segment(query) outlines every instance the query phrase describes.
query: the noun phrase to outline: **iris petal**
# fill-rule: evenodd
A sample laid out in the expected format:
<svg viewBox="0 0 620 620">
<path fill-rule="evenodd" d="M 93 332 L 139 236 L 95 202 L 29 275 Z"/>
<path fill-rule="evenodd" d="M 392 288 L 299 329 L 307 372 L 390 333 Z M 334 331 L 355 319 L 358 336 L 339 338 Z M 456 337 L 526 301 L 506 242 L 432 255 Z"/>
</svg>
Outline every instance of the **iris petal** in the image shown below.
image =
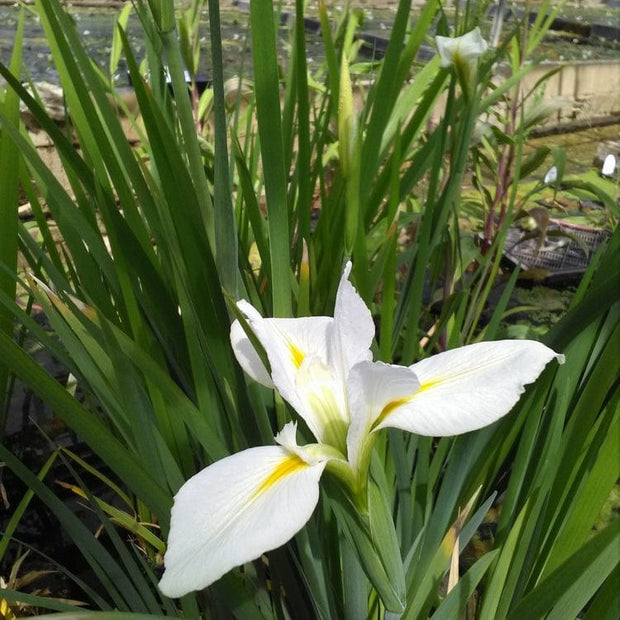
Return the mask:
<svg viewBox="0 0 620 620">
<path fill-rule="evenodd" d="M 170 597 L 179 597 L 193 590 L 198 590 L 208 586 L 234 567 L 258 558 L 265 552 L 281 546 L 293 537 L 308 521 L 318 501 L 319 493 L 319 480 L 327 460 L 305 459 L 281 446 L 267 446 L 248 449 L 221 460 L 201 471 L 184 484 L 175 497 L 171 518 L 171 527 L 165 559 L 165 571 L 159 585 L 161 592 Z"/>
<path fill-rule="evenodd" d="M 264 349 L 271 368 L 270 376 L 238 321 L 234 322 L 231 332 L 231 341 L 239 363 L 250 376 L 264 385 L 273 386 L 304 420 L 318 441 L 329 444 L 341 452 L 345 451 L 346 433 L 350 420 L 346 397 L 346 386 L 349 372 L 356 363 L 373 359 L 370 348 L 374 333 L 374 325 L 370 312 L 349 280 L 351 265 L 350 261 L 345 268 L 337 290 L 334 317 L 305 317 L 293 319 L 263 318 L 258 311 L 247 302 L 241 300 L 237 306 L 246 316 L 249 326 Z"/>
<path fill-rule="evenodd" d="M 366 439 L 372 430 L 386 414 L 416 393 L 419 388 L 419 382 L 413 370 L 408 367 L 387 364 L 380 362 L 362 362 L 353 367 L 349 376 L 348 391 L 349 404 L 351 413 L 351 422 L 347 437 L 347 451 L 348 459 L 354 469 L 359 469 L 360 463 L 363 454 Z"/>
<path fill-rule="evenodd" d="M 242 367 L 252 378 L 269 387 L 275 387 L 283 398 L 291 405 L 308 424 L 318 440 L 321 440 L 321 425 L 308 403 L 298 389 L 299 372 L 306 359 L 315 359 L 327 364 L 329 342 L 332 336 L 333 322 L 332 317 L 306 317 L 294 319 L 263 318 L 257 310 L 247 302 L 241 300 L 237 305 L 247 318 L 249 326 L 264 349 L 271 367 L 271 377 L 267 372 L 252 344 L 238 321 L 234 321 L 231 331 L 231 342 L 237 359 Z"/>
<path fill-rule="evenodd" d="M 524 390 L 524 386 L 537 378 L 548 362 L 555 358 L 562 363 L 563 357 L 541 343 L 522 340 L 503 341 L 479 343 L 448 351 L 425 359 L 410 367 L 420 381 L 420 389 L 388 412 L 374 428 L 394 427 L 418 434 L 432 436 L 447 436 L 460 434 L 481 428 L 492 423 L 509 412 L 516 403 Z"/>
<path fill-rule="evenodd" d="M 446 68 L 458 61 L 467 64 L 473 63 L 487 50 L 487 44 L 483 37 L 478 26 L 471 31 L 461 36 L 452 38 L 450 37 L 436 36 L 436 41 L 438 53 L 440 57 L 440 66 Z"/>
<path fill-rule="evenodd" d="M 348 373 L 353 366 L 359 362 L 373 359 L 370 348 L 375 332 L 375 328 L 370 311 L 349 280 L 352 265 L 349 261 L 345 268 L 339 284 L 334 311 L 334 336 L 331 341 L 330 356 L 331 363 L 337 370 L 342 381 L 346 381 Z"/>
</svg>

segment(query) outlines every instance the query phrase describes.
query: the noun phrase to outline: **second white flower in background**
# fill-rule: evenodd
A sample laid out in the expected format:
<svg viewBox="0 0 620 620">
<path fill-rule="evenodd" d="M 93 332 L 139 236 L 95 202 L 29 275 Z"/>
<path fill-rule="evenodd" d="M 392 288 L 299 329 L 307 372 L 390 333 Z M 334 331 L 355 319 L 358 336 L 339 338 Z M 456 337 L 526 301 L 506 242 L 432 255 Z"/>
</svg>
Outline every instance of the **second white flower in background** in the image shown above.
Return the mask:
<svg viewBox="0 0 620 620">
<path fill-rule="evenodd" d="M 471 31 L 461 36 L 452 38 L 453 37 L 435 36 L 438 53 L 440 57 L 440 66 L 445 68 L 459 64 L 466 65 L 471 67 L 488 48 L 487 42 L 483 39 L 479 26 Z"/>
</svg>

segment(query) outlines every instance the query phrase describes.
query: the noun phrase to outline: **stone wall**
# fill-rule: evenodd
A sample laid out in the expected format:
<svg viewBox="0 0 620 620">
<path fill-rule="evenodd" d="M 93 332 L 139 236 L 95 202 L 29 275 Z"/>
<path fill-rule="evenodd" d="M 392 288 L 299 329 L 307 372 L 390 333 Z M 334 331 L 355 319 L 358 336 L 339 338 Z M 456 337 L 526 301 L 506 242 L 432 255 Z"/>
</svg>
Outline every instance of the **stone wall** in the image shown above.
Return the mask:
<svg viewBox="0 0 620 620">
<path fill-rule="evenodd" d="M 610 60 L 600 61 L 582 61 L 568 64 L 558 63 L 543 63 L 531 71 L 521 82 L 521 94 L 528 94 L 535 87 L 545 92 L 540 100 L 532 96 L 525 105 L 527 110 L 544 114 L 546 120 L 537 127 L 547 130 L 569 131 L 583 126 L 620 122 L 620 61 Z M 432 115 L 431 121 L 437 123 L 443 114 L 445 94 Z M 547 73 L 558 67 L 562 68 L 550 77 L 545 85 L 536 86 L 537 82 Z M 500 66 L 495 82 L 500 83 L 502 79 L 502 70 Z"/>
<path fill-rule="evenodd" d="M 610 60 L 606 61 L 586 61 L 568 64 L 548 80 L 545 89 L 545 99 L 562 98 L 567 102 L 549 122 L 558 125 L 594 122 L 611 117 L 620 117 L 620 62 Z M 530 90 L 542 76 L 556 65 L 544 62 L 524 79 L 524 89 Z"/>
</svg>

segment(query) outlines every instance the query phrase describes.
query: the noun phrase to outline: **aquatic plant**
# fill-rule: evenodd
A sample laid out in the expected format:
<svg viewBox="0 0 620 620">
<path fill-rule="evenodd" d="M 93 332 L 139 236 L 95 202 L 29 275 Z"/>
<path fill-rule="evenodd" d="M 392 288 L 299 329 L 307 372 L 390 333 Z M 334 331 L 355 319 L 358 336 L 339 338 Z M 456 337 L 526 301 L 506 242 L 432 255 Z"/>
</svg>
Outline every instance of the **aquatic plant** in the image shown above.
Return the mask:
<svg viewBox="0 0 620 620">
<path fill-rule="evenodd" d="M 238 320 L 232 325 L 231 340 L 239 363 L 255 381 L 276 389 L 305 423 L 317 442 L 298 446 L 296 422 L 288 422 L 275 438 L 277 446 L 250 448 L 214 463 L 188 480 L 175 495 L 164 572 L 158 587 L 168 596 L 177 597 L 208 586 L 233 567 L 261 557 L 263 553 L 283 545 L 307 523 L 319 500 L 319 479 L 326 469 L 343 487 L 352 502 L 343 509 L 356 510 L 367 523 L 384 518 L 368 495 L 369 469 L 377 432 L 389 427 L 429 436 L 450 436 L 477 430 L 494 422 L 512 409 L 527 383 L 532 382 L 553 357 L 565 361 L 542 343 L 524 340 L 477 343 L 430 357 L 408 367 L 372 361 L 370 347 L 375 329 L 370 313 L 348 280 L 351 268 L 348 262 L 338 289 L 333 317 L 305 317 L 294 319 L 263 319 L 250 304 L 238 302 L 250 330 L 266 352 L 269 372 Z M 400 559 L 396 534 L 389 521 L 381 527 L 392 536 L 371 541 L 376 555 L 396 554 L 385 562 L 397 566 Z M 379 592 L 404 589 L 404 575 L 396 575 L 398 582 L 373 583 Z M 388 609 L 400 611 L 390 598 L 383 601 Z"/>
<path fill-rule="evenodd" d="M 363 368 L 372 375 L 350 399 L 372 400 L 366 388 L 375 387 L 379 412 L 404 395 L 383 378 L 404 374 L 412 391 L 436 361 L 491 347 L 516 277 L 512 274 L 488 324 L 479 318 L 499 267 L 502 234 L 493 237 L 492 251 L 483 252 L 459 226 L 460 192 L 479 118 L 519 81 L 526 67 L 495 85 L 491 68 L 508 53 L 505 45 L 479 57 L 469 96 L 452 67 L 441 68 L 438 55 L 422 66 L 414 60 L 437 16 L 437 35 L 449 35 L 439 2 L 428 2 L 411 25 L 409 1 L 399 2 L 385 58 L 374 66 L 370 87 L 360 81 L 370 66 L 356 62 L 358 15 L 348 10 L 333 24 L 324 3 L 318 4 L 326 61 L 321 71 L 309 73 L 305 51 L 304 4 L 297 1 L 288 67 L 279 67 L 273 5 L 265 0 L 251 1 L 253 88 L 231 108 L 225 105 L 223 77 L 214 74 L 212 134 L 198 136 L 172 0 L 137 0 L 133 5 L 147 36 L 146 58 L 137 60 L 121 25 L 116 36 L 132 78 L 140 117 L 126 109 L 106 74 L 90 60 L 69 16 L 57 0 L 36 0 L 35 6 L 63 86 L 68 122 L 60 128 L 19 80 L 19 28 L 13 67 L 0 67 L 7 85 L 0 111 L 2 223 L 17 224 L 20 255 L 27 269 L 15 271 L 15 248 L 3 251 L 0 303 L 5 319 L 0 330 L 0 360 L 9 375 L 21 378 L 96 455 L 104 470 L 60 445 L 39 471 L 30 471 L 3 443 L 0 459 L 29 489 L 14 509 L 0 544 L 0 557 L 7 558 L 21 518 L 35 494 L 44 502 L 82 557 L 90 578 L 56 565 L 91 608 L 108 616 L 127 614 L 187 617 L 393 617 L 387 609 L 398 609 L 404 618 L 455 617 L 470 604 L 479 618 L 577 615 L 587 606 L 592 618 L 615 599 L 613 572 L 618 520 L 594 535 L 591 528 L 617 479 L 618 397 L 614 359 L 618 334 L 616 288 L 619 236 L 597 257 L 566 315 L 545 337 L 545 346 L 566 355 L 565 365 L 547 368 L 507 415 L 490 426 L 460 435 L 432 437 L 386 429 L 341 420 L 332 434 L 316 415 L 316 374 L 335 385 L 322 366 L 296 356 L 320 343 L 309 333 L 290 350 L 309 382 L 282 383 L 273 326 L 337 324 L 344 333 L 363 324 L 363 339 L 348 338 L 337 360 L 361 349 L 361 368 L 350 363 L 336 384 L 347 387 Z M 340 452 L 344 485 L 325 471 L 305 507 L 309 520 L 295 519 L 280 547 L 247 550 L 219 572 L 243 561 L 203 591 L 172 599 L 159 590 L 174 497 L 187 480 L 253 454 L 299 455 L 299 468 L 316 480 L 321 468 L 338 470 L 339 460 L 319 449 L 319 462 L 311 461 L 313 438 Z M 15 111 L 19 98 L 52 139 L 66 175 L 65 184 L 48 168 L 21 127 Z M 47 474 L 57 460 L 71 479 L 64 485 L 90 507 L 102 529 L 98 537 L 57 494 Z M 62 613 L 80 611 L 76 604 L 30 592 L 2 589 L 2 606 L 17 600 Z M 53 354 L 71 378 L 61 384 L 31 357 L 22 336 Z M 474 540 L 477 529 L 495 511 L 496 533 L 486 549 Z M 32 223 L 17 220 L 17 182 L 31 206 Z M 473 31 L 479 16 L 465 12 L 455 23 L 455 36 Z M 363 463 L 347 478 L 354 426 Z M 519 389 L 489 389 L 488 394 L 511 400 L 492 410 L 505 414 Z M 361 310 L 353 323 L 341 311 L 342 298 Z M 123 123 L 132 125 L 141 145 L 128 145 Z M 17 179 L 3 166 L 7 157 L 17 158 Z M 384 422 L 415 403 L 386 409 Z M 444 92 L 446 104 L 440 118 L 430 119 Z M 244 375 L 235 351 L 252 378 L 277 386 L 275 391 Z M 45 329 L 31 314 L 34 306 L 46 315 Z M 441 398 L 444 411 L 469 401 L 461 401 Z M 24 294 L 24 307 L 14 301 L 16 284 Z M 367 480 L 368 513 L 360 509 Z M 410 427 L 434 435 L 441 427 Z M 208 3 L 212 19 L 217 16 L 218 2 Z M 217 27 L 210 54 L 218 55 Z"/>
</svg>

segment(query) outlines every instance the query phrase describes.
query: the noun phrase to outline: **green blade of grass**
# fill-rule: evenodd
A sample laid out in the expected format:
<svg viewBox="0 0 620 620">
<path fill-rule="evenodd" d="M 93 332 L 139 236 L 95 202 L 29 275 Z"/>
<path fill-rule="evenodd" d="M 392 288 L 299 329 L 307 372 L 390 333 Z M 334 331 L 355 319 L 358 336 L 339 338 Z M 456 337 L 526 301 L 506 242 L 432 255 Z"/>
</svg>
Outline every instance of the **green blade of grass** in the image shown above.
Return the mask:
<svg viewBox="0 0 620 620">
<path fill-rule="evenodd" d="M 56 600 L 47 596 L 40 596 L 10 589 L 2 588 L 2 599 L 43 609 L 54 610 L 62 613 L 50 615 L 45 614 L 40 617 L 55 618 L 70 618 L 73 620 L 84 619 L 84 611 L 78 606 L 72 605 L 61 600 Z"/>
<path fill-rule="evenodd" d="M 296 128 L 297 146 L 297 160 L 296 165 L 298 189 L 298 198 L 296 209 L 299 237 L 307 242 L 310 237 L 310 231 L 312 196 L 314 186 L 312 176 L 309 172 L 311 168 L 311 159 L 312 153 L 310 119 L 310 95 L 308 87 L 308 70 L 306 54 L 306 44 L 304 18 L 305 0 L 296 0 L 295 42 L 295 61 L 293 78 L 296 82 L 297 104 L 297 124 Z M 302 258 L 302 243 L 298 243 L 296 261 L 300 262 Z"/>
<path fill-rule="evenodd" d="M 91 415 L 59 384 L 52 378 L 15 343 L 4 334 L 0 334 L 0 352 L 5 360 L 20 378 L 33 387 L 34 391 L 58 413 L 72 429 L 84 439 L 132 490 L 138 494 L 165 523 L 171 504 L 171 498 L 141 465 L 98 419 Z"/>
<path fill-rule="evenodd" d="M 18 526 L 34 495 L 32 489 L 28 489 L 13 512 L 9 521 L 5 526 L 0 543 L 0 561 L 2 561 L 13 536 Z M 37 476 L 40 480 L 43 480 L 54 463 L 59 453 L 53 452 L 40 470 Z"/>
<path fill-rule="evenodd" d="M 608 404 L 607 418 L 611 418 L 609 426 L 605 425 L 600 429 L 603 438 L 595 436 L 591 443 L 591 456 L 582 463 L 576 475 L 582 480 L 575 480 L 574 485 L 565 484 L 564 486 L 568 494 L 572 495 L 572 500 L 567 507 L 562 528 L 554 542 L 554 546 L 547 555 L 548 559 L 545 575 L 556 568 L 574 552 L 578 550 L 588 538 L 605 502 L 609 497 L 620 474 L 618 462 L 620 432 L 618 416 L 612 416 L 619 404 L 618 397 Z M 575 487 L 579 490 L 571 494 Z"/>
<path fill-rule="evenodd" d="M 199 145 L 187 85 L 185 79 L 185 70 L 176 30 L 172 28 L 161 32 L 161 40 L 175 98 L 175 103 L 182 134 L 184 148 L 179 151 L 187 157 L 189 172 L 197 190 L 196 195 L 196 203 L 204 217 L 205 229 L 210 248 L 216 248 L 213 206 Z"/>
<path fill-rule="evenodd" d="M 138 557 L 122 537 L 112 520 L 107 517 L 104 510 L 105 502 L 101 502 L 93 496 L 88 487 L 66 458 L 62 455 L 65 465 L 76 481 L 81 493 L 88 501 L 107 536 L 110 546 L 108 547 L 113 554 L 118 566 L 127 577 L 129 582 L 133 586 L 140 597 L 138 604 L 146 611 L 153 612 L 159 611 L 161 607 L 160 602 L 161 595 L 156 596 L 150 586 L 148 577 L 142 572 Z M 123 513 L 115 512 L 112 506 L 108 506 L 114 514 L 113 517 L 115 521 L 125 525 L 131 531 L 140 531 L 140 524 L 134 521 L 135 529 L 129 523 L 132 519 L 123 518 Z M 160 541 L 155 541 L 156 548 L 162 549 L 164 544 Z M 131 609 L 138 611 L 143 610 L 132 605 Z"/>
<path fill-rule="evenodd" d="M 615 568 L 610 574 L 589 604 L 587 609 L 583 617 L 584 620 L 614 620 L 620 616 L 620 588 L 617 587 L 620 582 L 620 565 L 617 564 Z"/>
<path fill-rule="evenodd" d="M 219 4 L 219 0 L 209 0 L 209 14 L 214 96 L 215 153 L 214 188 L 214 209 L 216 252 L 216 262 L 222 285 L 235 298 L 238 294 L 238 279 L 237 275 L 238 247 L 231 195 L 231 185 L 229 177 L 229 168 L 225 111 L 223 63 Z"/>
<path fill-rule="evenodd" d="M 460 577 L 456 586 L 451 590 L 432 615 L 433 620 L 448 620 L 459 617 L 475 590 L 499 552 L 499 550 L 493 550 L 483 555 L 464 575 Z"/>
<path fill-rule="evenodd" d="M 268 0 L 255 0 L 250 4 L 252 33 L 254 73 L 258 130 L 260 138 L 261 156 L 266 195 L 268 215 L 271 274 L 271 288 L 274 316 L 291 316 L 292 306 L 290 291 L 289 227 L 287 202 L 286 175 L 283 150 L 282 123 L 281 119 L 278 69 L 274 20 L 273 3 Z"/>
<path fill-rule="evenodd" d="M 407 74 L 403 71 L 394 70 L 401 64 L 407 68 L 421 43 L 437 10 L 437 2 L 426 2 L 413 30 L 409 36 L 407 45 L 403 51 L 405 36 L 409 23 L 411 0 L 400 0 L 395 17 L 386 54 L 382 62 L 382 68 L 375 84 L 369 100 L 373 105 L 362 152 L 360 167 L 360 197 L 366 197 L 371 195 L 370 189 L 380 165 L 379 155 L 385 130 Z M 370 207 L 376 208 L 376 205 L 370 205 L 366 202 L 362 208 L 363 216 L 367 221 L 370 216 L 368 212 Z"/>
<path fill-rule="evenodd" d="M 103 546 L 90 531 L 66 505 L 44 484 L 4 447 L 0 444 L 0 455 L 7 465 L 46 505 L 58 519 L 62 523 L 63 527 L 74 541 L 104 587 L 119 608 L 127 610 L 146 611 L 141 594 L 135 589 L 128 576 L 123 575 L 116 560 Z"/>
<path fill-rule="evenodd" d="M 20 154 L 18 148 L 5 130 L 0 135 L 0 290 L 14 298 L 16 293 L 16 281 L 18 238 L 18 203 Z M 10 369 L 0 360 L 0 437 L 4 436 L 9 399 L 9 377 Z M 10 71 L 17 76 L 21 75 L 22 46 L 24 23 L 24 12 L 20 10 L 10 67 Z M 4 99 L 0 104 L 5 116 L 10 123 L 19 125 L 19 98 L 13 90 L 7 89 Z M 0 331 L 8 336 L 13 338 L 13 324 L 12 317 L 4 308 L 0 307 Z"/>
<path fill-rule="evenodd" d="M 602 531 L 589 540 L 585 545 L 572 555 L 544 580 L 539 584 L 511 610 L 508 618 L 516 620 L 526 614 L 532 617 L 545 617 L 557 620 L 577 616 L 612 571 L 617 561 L 617 551 L 620 540 L 620 520 L 615 520 Z"/>
</svg>

